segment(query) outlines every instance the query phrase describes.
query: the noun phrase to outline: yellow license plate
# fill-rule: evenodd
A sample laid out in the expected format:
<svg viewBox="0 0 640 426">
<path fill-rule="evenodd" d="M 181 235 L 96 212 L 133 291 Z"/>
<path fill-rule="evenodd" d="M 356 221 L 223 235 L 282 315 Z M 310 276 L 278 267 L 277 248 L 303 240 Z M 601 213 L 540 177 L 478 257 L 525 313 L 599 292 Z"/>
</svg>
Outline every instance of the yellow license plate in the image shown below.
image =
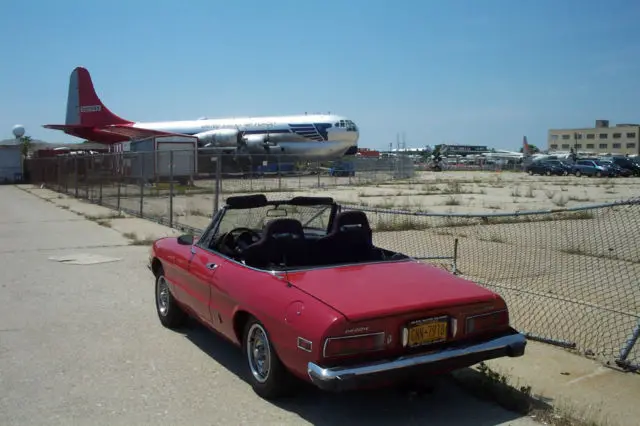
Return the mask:
<svg viewBox="0 0 640 426">
<path fill-rule="evenodd" d="M 408 346 L 414 346 L 437 342 L 446 340 L 448 324 L 446 321 L 435 321 L 413 326 L 408 329 Z"/>
</svg>

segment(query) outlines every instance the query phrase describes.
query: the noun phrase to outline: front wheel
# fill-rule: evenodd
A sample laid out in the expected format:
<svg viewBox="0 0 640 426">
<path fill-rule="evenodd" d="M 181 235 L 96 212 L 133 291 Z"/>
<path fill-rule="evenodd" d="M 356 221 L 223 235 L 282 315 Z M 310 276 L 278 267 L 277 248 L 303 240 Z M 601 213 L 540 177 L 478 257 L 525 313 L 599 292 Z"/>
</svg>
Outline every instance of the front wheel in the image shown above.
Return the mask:
<svg viewBox="0 0 640 426">
<path fill-rule="evenodd" d="M 167 328 L 174 329 L 184 325 L 187 318 L 186 314 L 177 303 L 170 291 L 168 283 L 164 275 L 164 272 L 161 268 L 156 275 L 155 294 L 156 308 L 159 319 L 162 325 Z"/>
<path fill-rule="evenodd" d="M 580 171 L 576 171 L 575 174 L 576 177 L 580 177 L 582 173 Z"/>
<path fill-rule="evenodd" d="M 255 392 L 264 399 L 272 399 L 287 395 L 293 388 L 293 377 L 282 363 L 279 358 L 270 340 L 269 335 L 263 325 L 257 319 L 253 318 L 247 322 L 244 332 L 243 344 L 250 375 L 249 380 Z"/>
</svg>

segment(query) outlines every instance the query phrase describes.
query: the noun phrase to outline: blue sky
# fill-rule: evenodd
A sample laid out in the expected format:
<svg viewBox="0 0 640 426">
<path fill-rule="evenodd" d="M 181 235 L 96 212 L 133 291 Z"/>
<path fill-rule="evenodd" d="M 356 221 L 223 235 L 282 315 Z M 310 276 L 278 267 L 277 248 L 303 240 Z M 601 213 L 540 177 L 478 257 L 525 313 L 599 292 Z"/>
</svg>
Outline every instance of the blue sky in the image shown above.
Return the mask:
<svg viewBox="0 0 640 426">
<path fill-rule="evenodd" d="M 545 146 L 548 128 L 591 126 L 596 118 L 608 119 L 612 122 L 640 122 L 640 34 L 640 1 L 539 0 L 533 1 L 462 0 L 422 1 L 343 0 L 231 1 L 111 0 L 107 2 L 26 0 L 3 3 L 0 47 L 5 59 L 0 76 L 0 139 L 11 136 L 11 126 L 21 122 L 32 137 L 52 142 L 70 142 L 78 139 L 40 127 L 47 123 L 64 123 L 68 77 L 75 65 L 88 67 L 101 100 L 116 114 L 134 121 L 168 120 L 251 115 L 275 115 L 332 111 L 352 118 L 361 128 L 360 147 L 384 148 L 404 131 L 408 147 L 445 143 L 481 144 L 504 149 L 519 149 L 524 134 L 533 145 Z"/>
</svg>

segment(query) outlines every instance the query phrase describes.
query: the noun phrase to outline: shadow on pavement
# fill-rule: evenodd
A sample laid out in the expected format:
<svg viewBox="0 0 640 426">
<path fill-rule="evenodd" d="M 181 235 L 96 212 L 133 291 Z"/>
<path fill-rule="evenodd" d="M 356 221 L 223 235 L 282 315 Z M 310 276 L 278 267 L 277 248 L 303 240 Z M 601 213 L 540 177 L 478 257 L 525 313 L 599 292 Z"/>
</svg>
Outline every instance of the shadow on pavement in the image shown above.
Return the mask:
<svg viewBox="0 0 640 426">
<path fill-rule="evenodd" d="M 399 388 L 372 390 L 361 390 L 337 394 L 322 391 L 310 385 L 302 386 L 295 396 L 271 403 L 285 410 L 295 413 L 310 423 L 317 425 L 352 425 L 361 424 L 426 425 L 489 426 L 513 421 L 523 416 L 492 403 L 483 401 L 466 393 L 448 376 L 443 376 L 435 385 L 432 392 L 416 392 L 412 390 Z M 229 371 L 247 383 L 247 393 L 252 391 L 246 379 L 248 372 L 244 359 L 239 349 L 225 339 L 192 321 L 187 327 L 181 330 L 185 337 Z"/>
</svg>

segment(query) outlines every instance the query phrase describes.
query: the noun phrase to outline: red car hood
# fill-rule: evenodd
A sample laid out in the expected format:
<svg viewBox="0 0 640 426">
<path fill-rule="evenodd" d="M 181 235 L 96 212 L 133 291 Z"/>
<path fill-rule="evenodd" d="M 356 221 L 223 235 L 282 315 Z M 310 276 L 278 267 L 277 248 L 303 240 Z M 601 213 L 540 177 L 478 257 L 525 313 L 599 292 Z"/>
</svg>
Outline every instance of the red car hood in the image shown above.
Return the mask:
<svg viewBox="0 0 640 426">
<path fill-rule="evenodd" d="M 495 301 L 498 295 L 472 282 L 453 275 L 446 271 L 431 265 L 414 261 L 402 261 L 317 269 L 290 273 L 286 276 L 291 284 L 320 300 L 337 310 L 351 321 L 428 309 L 435 309 L 447 306 L 468 304 L 478 302 Z"/>
</svg>

